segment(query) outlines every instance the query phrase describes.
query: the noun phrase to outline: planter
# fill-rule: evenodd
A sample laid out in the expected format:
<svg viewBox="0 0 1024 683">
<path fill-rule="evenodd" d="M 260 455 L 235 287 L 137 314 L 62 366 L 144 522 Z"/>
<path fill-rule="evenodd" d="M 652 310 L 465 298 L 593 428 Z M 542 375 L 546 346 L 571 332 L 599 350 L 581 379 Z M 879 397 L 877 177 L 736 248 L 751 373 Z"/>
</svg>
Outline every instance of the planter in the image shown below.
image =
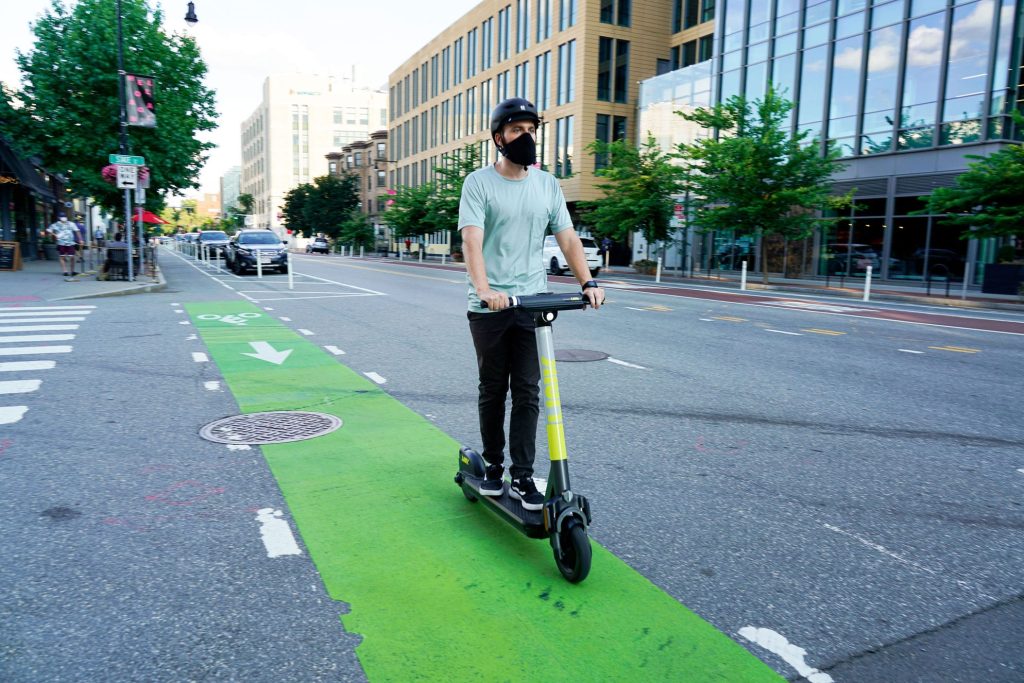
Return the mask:
<svg viewBox="0 0 1024 683">
<path fill-rule="evenodd" d="M 982 286 L 982 293 L 1017 295 L 1020 291 L 1021 285 L 1024 284 L 1024 264 L 987 264 L 985 267 Z"/>
<path fill-rule="evenodd" d="M 45 259 L 48 260 L 54 261 L 58 260 L 58 256 L 57 245 L 53 243 L 43 243 L 42 246 L 43 254 Z"/>
</svg>

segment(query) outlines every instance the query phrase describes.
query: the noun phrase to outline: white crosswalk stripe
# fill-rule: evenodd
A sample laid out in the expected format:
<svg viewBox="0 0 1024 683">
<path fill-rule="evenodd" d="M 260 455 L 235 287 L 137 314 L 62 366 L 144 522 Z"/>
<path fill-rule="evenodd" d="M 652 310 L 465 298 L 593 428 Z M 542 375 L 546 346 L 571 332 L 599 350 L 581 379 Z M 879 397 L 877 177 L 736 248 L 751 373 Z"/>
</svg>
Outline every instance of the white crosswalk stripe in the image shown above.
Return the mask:
<svg viewBox="0 0 1024 683">
<path fill-rule="evenodd" d="M 69 344 L 49 344 L 49 342 L 69 342 L 74 340 L 79 324 L 42 324 L 47 323 L 77 323 L 87 320 L 87 316 L 95 310 L 96 306 L 13 306 L 0 308 L 0 357 L 20 356 L 29 357 L 71 353 L 74 347 Z M 12 405 L 8 402 L 24 400 L 40 389 L 43 379 L 31 375 L 36 372 L 55 368 L 56 360 L 8 360 L 0 358 L 0 373 L 8 373 L 0 383 L 0 425 L 12 424 L 20 421 L 30 409 L 30 405 Z"/>
</svg>

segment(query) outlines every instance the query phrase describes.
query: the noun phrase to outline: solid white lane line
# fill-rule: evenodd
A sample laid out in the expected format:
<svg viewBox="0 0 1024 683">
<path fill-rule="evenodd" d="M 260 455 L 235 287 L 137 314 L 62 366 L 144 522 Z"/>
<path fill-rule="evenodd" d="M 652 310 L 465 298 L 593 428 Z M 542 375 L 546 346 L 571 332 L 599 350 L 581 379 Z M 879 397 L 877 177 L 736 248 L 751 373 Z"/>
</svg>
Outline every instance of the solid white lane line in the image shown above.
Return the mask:
<svg viewBox="0 0 1024 683">
<path fill-rule="evenodd" d="M 11 424 L 20 421 L 29 408 L 26 406 L 8 406 L 6 407 L 0 407 L 0 425 Z"/>
<path fill-rule="evenodd" d="M 931 574 L 935 574 L 935 571 L 926 567 L 922 566 L 891 551 L 879 544 L 873 542 L 856 534 L 826 523 L 825 528 L 854 539 L 867 547 L 891 558 L 902 564 L 924 571 Z"/>
<path fill-rule="evenodd" d="M 375 372 L 365 372 L 364 375 L 376 383 L 380 385 L 385 384 L 387 380 Z"/>
<path fill-rule="evenodd" d="M 29 393 L 37 390 L 41 384 L 41 380 L 35 379 L 29 380 L 0 381 L 0 394 L 10 394 Z"/>
<path fill-rule="evenodd" d="M 27 325 L 23 326 L 19 325 L 7 327 L 0 323 L 0 333 L 21 332 L 63 331 L 76 330 L 81 326 L 78 325 Z"/>
<path fill-rule="evenodd" d="M 313 336 L 314 334 L 313 332 L 307 329 L 300 329 L 297 331 L 306 336 Z"/>
<path fill-rule="evenodd" d="M 269 558 L 274 558 L 287 555 L 302 555 L 301 551 L 298 546 L 288 523 L 283 517 L 282 511 L 271 508 L 264 508 L 257 511 L 256 521 L 260 522 L 260 534 Z"/>
<path fill-rule="evenodd" d="M 770 629 L 749 626 L 739 629 L 739 635 L 753 643 L 777 655 L 796 670 L 801 676 L 811 683 L 832 683 L 832 677 L 808 665 L 805 660 L 807 653 L 805 649 L 791 643 L 782 635 Z"/>
<path fill-rule="evenodd" d="M 906 349 L 898 349 L 898 351 L 906 353 L 915 354 L 923 354 L 926 352 L 921 351 Z"/>
<path fill-rule="evenodd" d="M 0 356 L 23 355 L 49 354 L 62 353 L 70 353 L 73 348 L 69 345 L 59 345 L 55 346 L 48 346 L 26 347 L 7 349 L 0 349 Z"/>
<path fill-rule="evenodd" d="M 16 313 L 24 311 L 80 311 L 84 313 L 90 312 L 96 307 L 83 305 L 81 306 L 59 306 L 37 307 L 10 307 L 0 308 L 0 315 Z"/>
<path fill-rule="evenodd" d="M 198 363 L 208 362 L 208 358 L 206 354 L 201 352 L 192 352 L 192 357 L 194 361 Z"/>
<path fill-rule="evenodd" d="M 345 351 L 341 350 L 336 346 L 330 345 L 323 347 L 330 352 L 335 355 L 345 355 Z"/>
<path fill-rule="evenodd" d="M 639 365 L 623 361 L 610 357 L 609 356 L 606 360 L 613 363 L 627 367 L 638 369 L 647 369 L 646 367 Z"/>
<path fill-rule="evenodd" d="M 220 381 L 208 381 L 204 383 L 204 387 L 208 390 L 212 391 L 216 391 L 220 389 Z"/>
<path fill-rule="evenodd" d="M 53 334 L 51 335 L 31 335 L 9 336 L 0 336 L 0 343 L 16 343 L 50 341 L 69 341 L 74 339 L 76 335 L 68 334 Z M 0 328 L 0 332 L 7 331 Z"/>
<path fill-rule="evenodd" d="M 59 315 L 87 315 L 93 312 L 92 310 L 36 310 L 32 311 L 9 309 L 0 312 L 0 320 L 13 317 L 41 317 Z"/>
<path fill-rule="evenodd" d="M 763 331 L 774 333 L 793 336 L 804 336 L 800 333 L 767 328 Z"/>
<path fill-rule="evenodd" d="M 7 372 L 28 371 L 52 369 L 56 366 L 56 361 L 22 361 L 18 362 L 0 362 L 0 372 Z"/>
<path fill-rule="evenodd" d="M 83 322 L 86 318 L 82 317 L 54 317 L 52 318 L 7 318 L 0 320 L 0 324 L 5 324 L 22 323 L 26 324 L 47 323 Z"/>
<path fill-rule="evenodd" d="M 639 308 L 627 306 L 624 308 L 626 308 L 630 310 L 640 311 L 644 311 L 647 309 L 641 308 Z"/>
</svg>

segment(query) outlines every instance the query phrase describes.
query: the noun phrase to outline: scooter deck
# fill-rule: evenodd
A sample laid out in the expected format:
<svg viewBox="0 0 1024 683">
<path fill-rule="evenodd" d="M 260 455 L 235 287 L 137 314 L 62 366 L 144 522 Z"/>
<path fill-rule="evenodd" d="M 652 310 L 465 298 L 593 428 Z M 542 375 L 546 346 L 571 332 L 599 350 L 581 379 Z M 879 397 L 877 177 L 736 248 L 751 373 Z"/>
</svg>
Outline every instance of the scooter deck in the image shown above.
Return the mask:
<svg viewBox="0 0 1024 683">
<path fill-rule="evenodd" d="M 480 493 L 479 489 L 482 479 L 464 473 L 464 480 L 462 486 L 470 491 L 485 504 L 491 507 L 506 521 L 518 528 L 530 538 L 548 538 L 550 534 L 544 528 L 542 511 L 531 511 L 524 508 L 520 500 L 513 498 L 509 495 L 509 483 L 504 481 L 504 490 L 501 496 L 486 496 Z"/>
</svg>

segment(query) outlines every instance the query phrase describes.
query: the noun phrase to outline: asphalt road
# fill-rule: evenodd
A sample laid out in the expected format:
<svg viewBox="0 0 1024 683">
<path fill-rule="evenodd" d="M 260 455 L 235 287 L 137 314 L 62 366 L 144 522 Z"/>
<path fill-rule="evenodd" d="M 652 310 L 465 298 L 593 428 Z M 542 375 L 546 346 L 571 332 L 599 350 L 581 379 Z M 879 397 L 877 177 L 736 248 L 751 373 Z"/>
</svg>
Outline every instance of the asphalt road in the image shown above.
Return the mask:
<svg viewBox="0 0 1024 683">
<path fill-rule="evenodd" d="M 559 375 L 575 489 L 587 493 L 594 507 L 592 538 L 789 679 L 852 681 L 1017 681 L 1024 678 L 1024 430 L 1019 407 L 1024 319 L 1013 314 L 961 313 L 898 305 L 823 302 L 809 297 L 720 296 L 713 290 L 651 287 L 623 280 L 610 289 L 607 309 L 563 313 L 555 324 L 556 348 L 604 352 L 610 360 L 559 364 Z M 232 450 L 197 438 L 200 426 L 238 410 L 205 352 L 178 304 L 246 298 L 318 344 L 463 444 L 476 445 L 474 357 L 465 316 L 465 276 L 456 270 L 319 256 L 295 256 L 295 289 L 283 278 L 212 273 L 167 252 L 161 261 L 171 288 L 163 293 L 75 303 L 94 305 L 38 391 L 27 395 L 25 418 L 0 427 L 0 503 L 4 549 L 0 572 L 0 680 L 362 680 L 353 637 L 337 623 L 344 606 L 328 598 L 307 555 L 269 558 L 260 541 L 258 509 L 288 510 L 258 450 Z M 553 278 L 552 289 L 569 289 L 565 278 Z"/>
</svg>

